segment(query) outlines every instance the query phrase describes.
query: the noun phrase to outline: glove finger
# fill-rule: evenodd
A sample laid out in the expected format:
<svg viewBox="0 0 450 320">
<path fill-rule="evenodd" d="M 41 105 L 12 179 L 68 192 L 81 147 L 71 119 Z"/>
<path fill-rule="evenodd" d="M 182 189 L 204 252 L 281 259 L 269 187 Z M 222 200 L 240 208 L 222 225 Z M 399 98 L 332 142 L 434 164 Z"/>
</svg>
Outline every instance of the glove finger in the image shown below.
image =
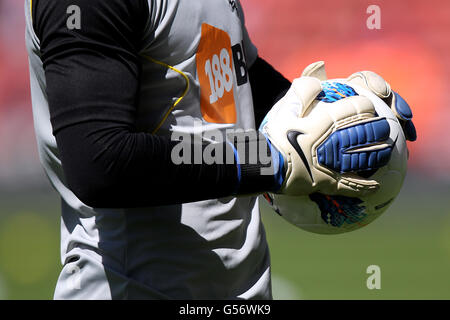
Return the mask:
<svg viewBox="0 0 450 320">
<path fill-rule="evenodd" d="M 378 120 L 362 123 L 336 131 L 329 136 L 317 149 L 317 162 L 321 165 L 337 173 L 357 172 L 373 170 L 384 166 L 389 162 L 393 146 L 387 143 L 390 133 L 390 126 L 386 119 L 376 119 Z"/>
<path fill-rule="evenodd" d="M 380 186 L 378 182 L 374 180 L 366 179 L 355 176 L 350 176 L 348 177 L 343 177 L 339 180 L 338 185 L 338 194 L 352 197 L 353 196 L 359 197 L 368 195 L 378 190 Z"/>
<path fill-rule="evenodd" d="M 368 195 L 378 190 L 380 185 L 377 181 L 369 179 L 362 178 L 357 176 L 353 174 L 346 174 L 346 176 L 336 177 L 336 183 L 332 184 L 328 183 L 320 186 L 320 192 L 330 195 L 338 195 L 352 197 L 359 197 Z"/>
<path fill-rule="evenodd" d="M 310 77 L 314 77 L 322 81 L 326 81 L 327 77 L 325 68 L 325 64 L 322 60 L 317 62 L 313 63 L 306 67 L 303 72 L 301 76 Z"/>
<path fill-rule="evenodd" d="M 322 90 L 321 82 L 319 79 L 311 77 L 301 77 L 293 80 L 292 88 L 295 93 L 297 98 L 300 102 L 302 106 L 302 110 L 299 116 L 302 117 L 311 109 L 312 103 L 316 98 Z"/>
<path fill-rule="evenodd" d="M 397 93 L 393 91 L 393 95 L 392 104 L 391 108 L 401 124 L 405 135 L 405 138 L 409 141 L 416 141 L 417 137 L 416 129 L 412 121 L 413 115 L 412 111 L 408 103 Z"/>
<path fill-rule="evenodd" d="M 348 79 L 347 77 L 347 82 L 364 87 L 368 89 L 374 93 L 382 99 L 387 99 L 391 94 L 391 90 L 390 86 L 382 77 L 375 73 L 370 71 L 362 71 L 352 74 Z"/>
<path fill-rule="evenodd" d="M 409 105 L 398 93 L 394 92 L 393 93 L 393 99 L 392 108 L 395 114 L 399 119 L 407 121 L 411 120 L 413 117 L 412 111 Z"/>
</svg>

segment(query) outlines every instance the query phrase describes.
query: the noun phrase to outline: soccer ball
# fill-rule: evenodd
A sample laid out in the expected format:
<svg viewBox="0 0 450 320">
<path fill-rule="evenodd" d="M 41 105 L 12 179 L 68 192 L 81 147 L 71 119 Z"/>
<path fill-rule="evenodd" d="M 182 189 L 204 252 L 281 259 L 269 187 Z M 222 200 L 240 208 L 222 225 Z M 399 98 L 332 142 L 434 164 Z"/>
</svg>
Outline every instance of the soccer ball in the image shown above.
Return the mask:
<svg viewBox="0 0 450 320">
<path fill-rule="evenodd" d="M 281 216 L 289 222 L 302 229 L 310 232 L 322 234 L 338 234 L 357 230 L 367 225 L 376 219 L 387 210 L 399 193 L 406 175 L 408 154 L 405 136 L 401 126 L 393 112 L 387 104 L 367 89 L 354 85 L 350 86 L 342 82 L 342 80 L 336 79 L 322 82 L 323 91 L 319 95 L 314 103 L 332 103 L 346 97 L 358 95 L 368 97 L 373 103 L 378 116 L 386 118 L 390 127 L 389 143 L 393 145 L 391 156 L 386 166 L 376 170 L 358 172 L 360 176 L 375 180 L 381 185 L 375 193 L 357 198 L 328 195 L 316 193 L 305 196 L 292 196 L 267 193 L 263 196 L 272 208 Z M 320 145 L 315 151 L 320 158 Z"/>
</svg>

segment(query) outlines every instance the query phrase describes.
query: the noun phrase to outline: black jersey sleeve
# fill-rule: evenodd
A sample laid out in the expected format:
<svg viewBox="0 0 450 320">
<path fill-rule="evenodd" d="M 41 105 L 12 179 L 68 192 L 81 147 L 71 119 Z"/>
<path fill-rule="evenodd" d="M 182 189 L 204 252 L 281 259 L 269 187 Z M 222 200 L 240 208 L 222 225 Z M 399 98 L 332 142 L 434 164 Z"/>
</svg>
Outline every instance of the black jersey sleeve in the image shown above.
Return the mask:
<svg viewBox="0 0 450 320">
<path fill-rule="evenodd" d="M 274 177 L 260 174 L 258 168 L 262 164 L 247 165 L 223 161 L 211 164 L 201 163 L 194 164 L 190 163 L 175 164 L 171 157 L 173 149 L 181 143 L 167 138 L 138 131 L 135 127 L 137 99 L 141 71 L 138 56 L 143 31 L 149 21 L 148 0 L 33 0 L 33 26 L 40 41 L 42 59 L 46 77 L 46 90 L 52 124 L 66 181 L 69 187 L 79 199 L 89 206 L 108 208 L 136 207 L 182 203 L 242 194 L 255 193 L 271 190 L 274 185 Z M 233 148 L 230 143 L 223 142 L 223 149 Z"/>
<path fill-rule="evenodd" d="M 251 85 L 254 104 L 254 110 L 256 123 L 257 127 L 261 124 L 265 116 L 276 102 L 281 99 L 290 87 L 291 86 L 291 82 L 283 76 L 280 72 L 275 69 L 266 61 L 259 56 L 257 59 L 249 69 L 249 76 Z"/>
</svg>

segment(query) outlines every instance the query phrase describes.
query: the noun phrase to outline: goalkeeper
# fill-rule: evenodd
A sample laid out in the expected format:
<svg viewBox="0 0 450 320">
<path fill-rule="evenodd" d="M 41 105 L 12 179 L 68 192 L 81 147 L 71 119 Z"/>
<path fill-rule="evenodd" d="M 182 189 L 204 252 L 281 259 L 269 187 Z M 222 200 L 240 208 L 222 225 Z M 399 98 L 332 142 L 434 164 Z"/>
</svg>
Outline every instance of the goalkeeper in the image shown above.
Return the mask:
<svg viewBox="0 0 450 320">
<path fill-rule="evenodd" d="M 239 1 L 127 0 L 26 0 L 27 36 L 34 121 L 41 161 L 52 184 L 62 198 L 61 255 L 63 266 L 54 295 L 58 299 L 271 299 L 270 258 L 257 200 L 254 195 L 267 191 L 299 194 L 326 189 L 335 193 L 357 194 L 375 189 L 376 183 L 365 179 L 343 183 L 330 176 L 316 176 L 310 155 L 302 158 L 283 133 L 292 127 L 283 126 L 283 116 L 275 117 L 266 135 L 253 135 L 272 160 L 268 167 L 261 157 L 250 163 L 247 144 L 256 143 L 243 136 L 221 144 L 234 155 L 232 162 L 226 161 L 175 164 L 171 155 L 181 142 L 172 140 L 173 133 L 196 135 L 233 129 L 255 130 L 270 109 L 291 87 L 291 83 L 259 57 L 246 32 L 243 13 Z M 323 78 L 323 66 L 319 64 L 310 67 L 292 87 L 289 96 L 299 108 L 307 109 L 321 90 L 319 79 Z M 361 79 L 381 97 L 390 98 L 389 85 L 375 74 L 361 74 Z M 349 102 L 348 112 L 340 117 L 362 116 L 375 118 L 373 107 L 365 101 Z M 202 123 L 200 133 L 195 125 L 200 119 Z M 261 169 L 270 167 L 273 171 L 263 174 Z M 205 140 L 200 148 L 209 148 Z"/>
</svg>

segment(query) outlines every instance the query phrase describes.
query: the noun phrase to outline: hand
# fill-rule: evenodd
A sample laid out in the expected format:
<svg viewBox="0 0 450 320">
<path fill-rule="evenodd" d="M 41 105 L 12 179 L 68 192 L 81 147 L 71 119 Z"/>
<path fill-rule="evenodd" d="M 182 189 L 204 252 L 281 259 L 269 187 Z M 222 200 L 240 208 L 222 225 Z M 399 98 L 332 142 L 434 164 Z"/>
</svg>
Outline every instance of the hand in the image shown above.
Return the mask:
<svg viewBox="0 0 450 320">
<path fill-rule="evenodd" d="M 401 124 L 406 140 L 413 141 L 417 139 L 416 129 L 412 121 L 413 116 L 412 111 L 409 105 L 400 95 L 392 90 L 390 86 L 382 77 L 375 73 L 370 71 L 362 71 L 353 74 L 345 81 L 351 85 L 355 84 L 370 90 L 383 100 L 392 110 Z"/>
<path fill-rule="evenodd" d="M 284 177 L 279 193 L 294 195 L 308 195 L 315 192 L 319 192 L 331 195 L 341 195 L 359 197 L 379 189 L 379 184 L 374 180 L 355 174 L 360 171 L 377 169 L 387 164 L 392 148 L 388 143 L 390 128 L 386 120 L 377 116 L 373 104 L 368 98 L 361 96 L 349 96 L 332 103 L 316 103 L 323 89 L 321 80 L 326 80 L 323 62 L 308 67 L 302 76 L 294 81 L 289 91 L 272 109 L 267 115 L 260 128 L 271 143 L 283 155 Z M 370 137 L 364 134 L 365 129 L 375 133 Z M 342 140 L 344 136 L 352 137 L 347 144 Z M 355 162 L 351 155 L 356 155 L 357 160 Z M 376 157 L 369 157 L 372 152 Z M 340 141 L 341 147 L 335 142 Z M 332 149 L 327 150 L 328 146 Z"/>
</svg>

